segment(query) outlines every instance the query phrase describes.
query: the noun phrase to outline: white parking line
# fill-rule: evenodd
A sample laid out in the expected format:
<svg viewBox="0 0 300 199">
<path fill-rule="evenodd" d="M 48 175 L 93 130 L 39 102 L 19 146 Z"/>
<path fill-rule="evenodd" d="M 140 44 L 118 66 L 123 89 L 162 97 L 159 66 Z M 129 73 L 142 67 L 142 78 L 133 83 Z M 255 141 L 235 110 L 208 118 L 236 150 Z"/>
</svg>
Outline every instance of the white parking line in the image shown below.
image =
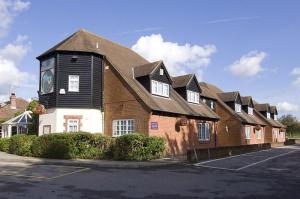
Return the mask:
<svg viewBox="0 0 300 199">
<path fill-rule="evenodd" d="M 236 171 L 236 169 L 225 168 L 221 167 L 217 167 L 204 165 L 199 165 L 196 167 L 201 167 L 214 169 L 225 170 L 232 171 Z"/>
<path fill-rule="evenodd" d="M 269 160 L 274 159 L 278 157 L 285 156 L 283 155 L 288 155 L 288 154 L 296 152 L 296 150 L 292 151 L 282 154 L 268 158 L 254 163 L 247 165 L 243 167 L 238 168 L 238 169 L 235 170 L 238 171 L 239 171 L 250 167 L 261 163 L 265 162 Z"/>
</svg>

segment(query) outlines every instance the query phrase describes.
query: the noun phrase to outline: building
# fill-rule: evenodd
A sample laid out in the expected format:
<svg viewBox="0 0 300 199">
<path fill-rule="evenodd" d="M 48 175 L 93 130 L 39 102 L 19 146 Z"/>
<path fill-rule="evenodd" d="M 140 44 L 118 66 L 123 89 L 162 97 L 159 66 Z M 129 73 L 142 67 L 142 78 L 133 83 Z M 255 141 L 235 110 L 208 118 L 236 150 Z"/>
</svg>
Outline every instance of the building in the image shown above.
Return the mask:
<svg viewBox="0 0 300 199">
<path fill-rule="evenodd" d="M 36 58 L 40 61 L 40 74 L 39 101 L 46 107 L 46 113 L 39 116 L 39 135 L 55 132 L 70 132 L 85 131 L 93 133 L 101 133 L 114 137 L 134 132 L 138 132 L 146 135 L 163 137 L 167 142 L 167 155 L 185 155 L 188 149 L 214 147 L 216 146 L 216 124 L 219 119 L 218 115 L 199 99 L 202 91 L 195 76 L 191 75 L 183 77 L 171 77 L 162 61 L 149 62 L 129 48 L 122 46 L 85 30 L 81 29 Z"/>
<path fill-rule="evenodd" d="M 278 121 L 278 112 L 276 106 L 271 106 L 267 103 L 263 104 L 256 103 L 255 105 L 255 109 L 259 112 L 261 116 L 267 124 L 266 129 L 266 142 L 270 142 L 268 143 L 275 142 L 285 142 L 286 137 L 285 136 L 286 128 L 283 124 Z"/>
<path fill-rule="evenodd" d="M 219 115 L 220 119 L 217 130 L 217 146 L 235 146 L 266 143 L 265 135 L 267 123 L 260 117 L 259 113 L 254 110 L 254 104 L 252 99 L 250 96 L 246 97 L 241 96 L 239 92 L 225 92 L 220 89 L 214 85 L 202 82 L 199 84 L 203 92 L 205 91 L 201 97 L 206 103 L 213 104 L 211 107 L 214 108 L 215 112 Z"/>
<path fill-rule="evenodd" d="M 17 134 L 18 128 L 14 126 L 11 129 L 9 135 L 7 130 L 6 132 L 5 129 L 2 127 L 6 126 L 1 124 L 13 118 L 18 114 L 20 114 L 24 112 L 27 108 L 29 103 L 25 100 L 21 98 L 17 98 L 15 94 L 16 93 L 12 93 L 10 97 L 10 100 L 2 103 L 0 105 L 0 124 L 1 122 L 0 129 L 0 133 L 1 133 L 0 137 L 9 137 L 12 135 L 13 135 Z"/>
</svg>

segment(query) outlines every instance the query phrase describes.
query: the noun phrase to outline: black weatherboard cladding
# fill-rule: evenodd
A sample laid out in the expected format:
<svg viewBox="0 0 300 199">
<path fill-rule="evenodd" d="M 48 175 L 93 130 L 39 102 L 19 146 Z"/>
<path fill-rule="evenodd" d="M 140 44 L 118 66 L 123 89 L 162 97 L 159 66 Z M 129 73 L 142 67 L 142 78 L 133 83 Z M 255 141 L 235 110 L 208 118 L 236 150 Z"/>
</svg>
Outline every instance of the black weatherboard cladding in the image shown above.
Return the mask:
<svg viewBox="0 0 300 199">
<path fill-rule="evenodd" d="M 147 74 L 147 76 L 138 77 L 136 78 L 145 88 L 148 92 L 151 92 L 150 87 L 150 82 L 151 84 L 150 79 L 150 78 Z"/>
<path fill-rule="evenodd" d="M 176 92 L 180 95 L 183 97 L 181 98 L 185 98 L 183 99 L 187 100 L 187 94 L 186 87 L 178 87 L 180 88 L 175 88 Z"/>
<path fill-rule="evenodd" d="M 103 75 L 102 77 L 103 71 L 103 65 L 102 58 L 96 55 L 92 57 L 93 62 L 92 73 L 93 77 L 92 88 L 92 104 L 94 108 L 102 108 L 103 101 L 103 97 L 102 93 L 103 89 Z"/>
<path fill-rule="evenodd" d="M 151 75 L 151 80 L 154 80 L 168 84 L 171 84 L 169 80 L 169 79 L 166 74 L 167 74 L 167 70 L 166 72 L 165 69 L 163 75 L 160 75 L 160 69 L 164 68 L 162 67 L 158 67 Z"/>
<path fill-rule="evenodd" d="M 193 91 L 199 93 L 201 93 L 201 91 L 198 86 L 198 83 L 194 77 L 187 86 L 187 90 Z"/>
</svg>

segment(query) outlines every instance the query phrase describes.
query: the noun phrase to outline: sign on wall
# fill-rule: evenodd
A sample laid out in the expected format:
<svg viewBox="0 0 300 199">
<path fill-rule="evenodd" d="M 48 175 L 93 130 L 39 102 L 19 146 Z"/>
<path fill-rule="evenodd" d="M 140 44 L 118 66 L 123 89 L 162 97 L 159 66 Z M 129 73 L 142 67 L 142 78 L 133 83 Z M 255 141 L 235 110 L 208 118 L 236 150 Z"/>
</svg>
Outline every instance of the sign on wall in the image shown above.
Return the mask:
<svg viewBox="0 0 300 199">
<path fill-rule="evenodd" d="M 153 130 L 157 130 L 158 128 L 158 122 L 151 122 L 151 129 Z"/>
</svg>

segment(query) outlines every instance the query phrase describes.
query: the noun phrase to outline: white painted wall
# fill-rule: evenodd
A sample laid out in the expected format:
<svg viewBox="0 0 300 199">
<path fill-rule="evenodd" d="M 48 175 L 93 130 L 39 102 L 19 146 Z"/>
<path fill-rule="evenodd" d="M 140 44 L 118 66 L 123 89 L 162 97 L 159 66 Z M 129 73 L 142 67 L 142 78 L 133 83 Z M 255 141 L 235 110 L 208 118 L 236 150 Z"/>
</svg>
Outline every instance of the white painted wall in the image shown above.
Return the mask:
<svg viewBox="0 0 300 199">
<path fill-rule="evenodd" d="M 99 110 L 95 109 L 76 109 L 58 108 L 54 108 L 52 109 L 47 109 L 47 113 L 39 116 L 39 135 L 43 135 L 43 126 L 46 125 L 51 125 L 51 133 L 58 132 L 64 132 L 65 128 L 64 125 L 65 121 L 64 116 L 67 115 L 82 115 L 81 125 L 82 123 L 82 125 L 80 130 L 83 131 L 93 133 L 103 133 L 104 127 L 103 128 L 104 122 L 104 113 Z"/>
</svg>

